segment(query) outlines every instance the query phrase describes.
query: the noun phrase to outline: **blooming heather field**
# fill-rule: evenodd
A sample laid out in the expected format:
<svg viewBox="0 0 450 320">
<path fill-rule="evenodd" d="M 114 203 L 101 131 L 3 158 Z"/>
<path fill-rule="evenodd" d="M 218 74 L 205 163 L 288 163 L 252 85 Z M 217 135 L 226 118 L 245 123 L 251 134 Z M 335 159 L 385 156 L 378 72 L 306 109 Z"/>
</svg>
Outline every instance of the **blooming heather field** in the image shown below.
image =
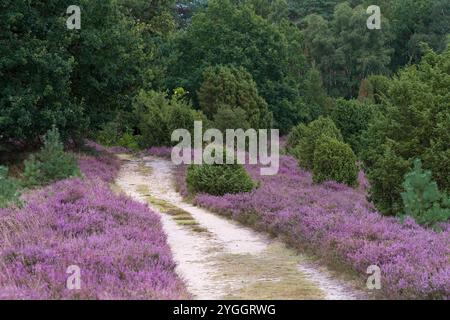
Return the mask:
<svg viewBox="0 0 450 320">
<path fill-rule="evenodd" d="M 190 298 L 183 283 L 174 272 L 175 265 L 158 216 L 144 205 L 133 201 L 123 196 L 117 196 L 109 188 L 107 182 L 111 182 L 118 172 L 120 165 L 117 159 L 97 146 L 98 157 L 81 156 L 79 163 L 85 179 L 73 179 L 60 181 L 41 190 L 27 195 L 27 205 L 22 209 L 0 209 L 0 298 L 5 299 L 175 299 Z M 66 290 L 67 268 L 72 265 L 78 265 L 81 270 L 81 290 Z"/>
<path fill-rule="evenodd" d="M 444 231 L 439 233 L 422 227 L 409 218 L 402 223 L 396 218 L 381 216 L 367 200 L 363 190 L 357 190 L 332 182 L 325 183 L 321 185 L 313 184 L 311 174 L 299 169 L 296 159 L 284 155 L 281 159 L 279 175 L 273 176 L 259 176 L 259 168 L 246 166 L 252 177 L 261 183 L 260 187 L 253 192 L 220 197 L 203 194 L 198 194 L 194 200 L 197 205 L 204 207 L 284 238 L 293 246 L 311 250 L 314 254 L 330 264 L 341 268 L 345 267 L 358 273 L 362 279 L 367 279 L 366 270 L 369 265 L 378 265 L 382 271 L 382 281 L 383 296 L 391 298 L 441 298 L 448 299 L 450 295 L 450 266 L 448 258 L 450 247 L 450 230 L 447 225 L 443 225 Z M 177 182 L 180 192 L 186 195 L 185 176 L 185 169 L 180 167 Z"/>
</svg>

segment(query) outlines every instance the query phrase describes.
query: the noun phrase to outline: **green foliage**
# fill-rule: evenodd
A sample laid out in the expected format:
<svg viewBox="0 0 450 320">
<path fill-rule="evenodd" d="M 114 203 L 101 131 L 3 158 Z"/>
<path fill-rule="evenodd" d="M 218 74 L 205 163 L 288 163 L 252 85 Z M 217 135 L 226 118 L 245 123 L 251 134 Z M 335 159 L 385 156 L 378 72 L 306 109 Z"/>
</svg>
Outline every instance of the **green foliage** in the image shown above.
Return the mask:
<svg viewBox="0 0 450 320">
<path fill-rule="evenodd" d="M 380 0 L 375 4 L 380 6 L 382 15 L 382 32 L 375 32 L 376 37 L 394 40 L 386 42 L 385 47 L 390 49 L 390 60 L 389 67 L 394 71 L 409 63 L 418 63 L 424 52 L 421 48 L 421 44 L 425 43 L 438 53 L 444 51 L 447 43 L 446 38 L 450 31 L 450 3 L 445 0 L 435 0 L 431 1 L 425 0 Z M 309 24 L 309 18 L 304 19 L 308 14 L 313 14 L 331 23 L 336 20 L 335 6 L 343 2 L 338 0 L 305 0 L 301 1 L 289 0 L 289 16 L 291 20 L 297 22 L 301 25 L 305 23 Z M 355 38 L 356 33 L 350 33 L 346 28 L 345 32 L 338 31 L 325 34 L 317 35 L 315 44 L 319 49 L 323 44 L 325 49 L 335 41 L 332 37 L 339 34 L 354 45 L 359 41 L 365 42 L 364 34 L 360 39 Z M 348 4 L 354 11 L 360 8 L 366 8 L 373 3 L 366 0 L 348 0 Z M 356 24 L 355 15 L 347 14 L 345 18 L 341 13 L 342 20 L 350 30 Z M 323 31 L 312 28 L 311 31 L 321 32 Z M 338 51 L 337 56 L 344 58 Z M 317 57 L 313 55 L 314 60 Z"/>
<path fill-rule="evenodd" d="M 346 2 L 336 5 L 332 18 L 328 21 L 321 16 L 313 14 L 305 18 L 305 27 L 303 31 L 306 48 L 311 60 L 315 62 L 322 75 L 323 80 L 329 94 L 336 97 L 352 98 L 357 96 L 360 84 L 363 79 L 372 74 L 380 74 L 387 73 L 392 51 L 387 44 L 390 40 L 389 25 L 388 19 L 383 19 L 383 28 L 375 31 L 367 29 L 366 22 L 368 17 L 364 6 L 358 6 L 352 9 Z"/>
<path fill-rule="evenodd" d="M 21 201 L 20 200 L 19 183 L 15 179 L 8 177 L 8 168 L 0 165 L 0 208 L 4 208 L 12 204 L 20 205 Z"/>
<path fill-rule="evenodd" d="M 134 136 L 130 133 L 128 129 L 124 128 L 119 124 L 118 120 L 114 121 L 111 121 L 103 125 L 101 130 L 97 133 L 96 140 L 103 145 L 108 147 L 117 146 L 121 146 L 133 150 L 139 149 L 138 141 L 137 143 L 138 138 Z"/>
<path fill-rule="evenodd" d="M 166 15 L 172 13 L 170 12 L 175 2 L 174 0 L 118 0 L 119 3 L 130 17 L 145 24 L 147 29 L 146 31 L 153 34 L 168 32 L 172 29 L 167 28 L 171 25 L 173 30 L 174 18 L 169 19 Z"/>
<path fill-rule="evenodd" d="M 291 154 L 297 158 L 301 167 L 312 170 L 315 151 L 318 140 L 323 136 L 333 138 L 339 141 L 343 141 L 342 135 L 331 119 L 326 117 L 321 117 L 307 125 L 301 124 L 294 128 L 292 130 L 289 136 L 287 144 L 287 152 Z"/>
<path fill-rule="evenodd" d="M 306 107 L 302 108 L 303 112 L 302 117 L 303 122 L 310 122 L 317 119 L 320 116 L 326 113 L 326 112 L 330 107 L 332 99 L 328 97 L 325 89 L 323 85 L 323 81 L 320 72 L 316 67 L 312 67 L 308 72 L 306 76 L 306 79 L 303 91 L 303 95 L 306 103 Z"/>
<path fill-rule="evenodd" d="M 100 143 L 105 146 L 113 146 L 117 145 L 121 135 L 119 125 L 117 121 L 111 121 L 103 125 L 101 130 L 97 133 L 96 140 Z"/>
<path fill-rule="evenodd" d="M 450 217 L 450 197 L 440 192 L 436 182 L 432 181 L 432 175 L 430 171 L 422 169 L 422 162 L 418 158 L 414 163 L 414 167 L 412 171 L 406 175 L 403 187 L 405 191 L 401 195 L 405 210 L 405 214 L 412 216 L 418 223 L 428 226 L 433 226 L 440 222 L 446 222 Z"/>
<path fill-rule="evenodd" d="M 138 140 L 137 137 L 127 132 L 122 135 L 122 136 L 118 141 L 118 146 L 124 147 L 131 150 L 138 150 L 139 148 Z"/>
<path fill-rule="evenodd" d="M 206 193 L 219 196 L 226 194 L 232 194 L 244 192 L 250 192 L 255 186 L 255 184 L 243 166 L 238 164 L 225 164 L 221 165 L 217 164 L 211 165 L 204 164 L 202 165 L 191 165 L 188 169 L 186 179 L 189 191 L 193 193 Z"/>
<path fill-rule="evenodd" d="M 366 166 L 367 167 L 369 157 L 373 161 L 366 171 L 370 184 L 370 198 L 376 205 L 379 211 L 388 215 L 395 215 L 399 212 L 403 211 L 402 203 L 399 196 L 402 191 L 401 182 L 404 176 L 410 167 L 410 162 L 397 155 L 393 150 L 393 144 L 390 142 L 384 145 L 379 146 L 375 149 L 369 147 L 363 152 Z"/>
<path fill-rule="evenodd" d="M 323 135 L 317 141 L 314 153 L 313 166 L 313 178 L 314 182 L 319 183 L 332 180 L 352 186 L 357 185 L 358 172 L 358 168 L 356 164 L 356 156 L 349 145 L 334 138 Z"/>
<path fill-rule="evenodd" d="M 344 141 L 350 145 L 355 153 L 358 155 L 362 148 L 362 134 L 368 127 L 370 121 L 375 113 L 374 106 L 362 103 L 356 100 L 350 100 L 338 99 L 335 104 L 330 113 L 330 116 L 333 121 L 342 134 Z"/>
<path fill-rule="evenodd" d="M 24 163 L 23 181 L 22 184 L 25 187 L 33 187 L 41 185 L 43 183 L 40 180 L 42 176 L 41 169 L 41 163 L 37 160 L 35 155 L 31 155 Z"/>
<path fill-rule="evenodd" d="M 73 2 L 66 0 L 32 1 L 20 1 L 4 0 L 0 6 L 0 143 L 7 143 L 11 140 L 30 145 L 42 142 L 37 139 L 54 125 L 58 126 L 63 139 L 76 138 L 79 142 L 88 132 L 89 123 L 94 131 L 123 111 L 130 111 L 132 99 L 139 88 L 158 84 L 163 76 L 163 59 L 155 53 L 170 31 L 176 28 L 171 12 L 173 0 L 80 0 L 76 4 L 82 8 L 82 30 L 66 30 L 66 10 Z"/>
<path fill-rule="evenodd" d="M 141 137 L 139 143 L 141 147 L 160 146 L 169 145 L 170 137 L 167 126 L 166 115 L 167 111 L 170 107 L 170 101 L 165 93 L 159 93 L 154 91 L 144 92 L 146 91 L 141 91 L 134 101 L 134 114 L 137 121 L 137 126 L 140 132 Z"/>
<path fill-rule="evenodd" d="M 418 63 L 425 52 L 422 49 L 422 43 L 426 43 L 430 47 L 437 52 L 443 52 L 446 48 L 446 38 L 450 32 L 450 2 L 446 0 L 435 0 L 431 1 L 423 0 L 397 0 L 392 2 L 388 14 L 392 22 L 392 29 L 395 39 L 393 46 L 395 50 L 391 67 L 395 70 L 408 63 Z"/>
<path fill-rule="evenodd" d="M 55 181 L 77 176 L 80 176 L 77 160 L 74 156 L 64 152 L 64 147 L 61 141 L 58 129 L 55 127 L 48 131 L 44 138 L 44 144 L 40 151 L 25 161 L 24 178 L 24 186 L 29 187 L 33 187 L 39 185 L 45 185 Z"/>
<path fill-rule="evenodd" d="M 256 14 L 270 21 L 275 22 L 279 22 L 283 19 L 288 19 L 288 4 L 286 0 L 245 0 L 247 4 L 250 4 L 253 8 Z"/>
<path fill-rule="evenodd" d="M 228 106 L 223 106 L 225 107 L 220 107 L 214 117 L 213 127 L 222 131 L 223 132 L 228 129 L 242 129 L 245 131 L 253 127 L 250 124 L 246 119 L 247 115 L 244 109 L 238 108 L 232 108 Z"/>
<path fill-rule="evenodd" d="M 169 99 L 166 93 L 151 91 L 141 91 L 134 101 L 134 114 L 138 128 L 140 132 L 139 145 L 143 148 L 154 146 L 165 146 L 172 145 L 171 138 L 172 132 L 177 129 L 182 129 L 193 130 L 194 126 L 194 121 L 203 121 L 204 128 L 208 126 L 208 122 L 205 116 L 200 112 L 193 109 L 190 103 L 185 102 L 183 99 L 176 95 Z"/>
<path fill-rule="evenodd" d="M 294 148 L 298 146 L 302 140 L 304 140 L 308 132 L 308 126 L 302 123 L 298 125 L 291 129 L 291 131 L 288 136 L 286 146 L 286 151 L 291 154 L 292 154 Z"/>
<path fill-rule="evenodd" d="M 93 128 L 97 128 L 106 122 L 114 119 L 120 110 L 130 110 L 133 96 L 138 88 L 143 86 L 148 79 L 146 66 L 150 63 L 144 50 L 145 46 L 142 28 L 136 21 L 127 15 L 118 1 L 108 0 L 81 0 L 76 4 L 83 8 L 82 17 L 82 27 L 80 32 L 72 32 L 71 42 L 68 48 L 69 52 L 74 58 L 76 62 L 71 79 L 71 87 L 73 95 L 86 103 L 89 108 L 85 108 Z"/>
<path fill-rule="evenodd" d="M 450 102 L 448 90 L 450 81 L 450 49 L 440 55 L 429 52 L 418 66 L 410 66 L 401 71 L 398 76 L 388 82 L 388 89 L 381 103 L 383 114 L 378 114 L 363 137 L 364 149 L 361 153 L 371 185 L 371 196 L 378 208 L 387 214 L 394 215 L 404 210 L 401 197 L 403 177 L 410 171 L 413 159 L 419 158 L 423 160 L 425 169 L 431 170 L 434 179 L 441 190 L 448 193 L 450 189 L 450 151 L 449 147 L 450 135 Z"/>
<path fill-rule="evenodd" d="M 389 87 L 389 83 L 390 79 L 388 77 L 380 75 L 373 75 L 367 78 L 367 85 L 366 96 L 364 97 L 361 92 L 362 88 L 360 88 L 360 95 L 357 99 L 363 102 L 374 103 L 378 105 L 381 104 L 384 97 L 387 92 Z M 362 85 L 363 87 L 363 82 Z"/>
<path fill-rule="evenodd" d="M 245 68 L 252 76 L 258 87 L 258 91 L 268 104 L 278 127 L 285 131 L 299 121 L 298 116 L 300 112 L 297 108 L 303 106 L 297 102 L 301 99 L 300 91 L 307 68 L 306 61 L 301 51 L 302 36 L 298 28 L 286 22 L 280 25 L 271 23 L 255 13 L 253 7 L 248 4 L 237 4 L 229 0 L 214 0 L 209 2 L 206 9 L 197 13 L 185 32 L 178 34 L 174 41 L 172 51 L 172 57 L 168 67 L 168 87 L 173 88 L 182 86 L 188 90 L 195 104 L 198 104 L 197 93 L 202 83 L 204 71 L 209 67 L 219 65 L 232 65 Z M 295 112 L 287 114 L 282 112 L 286 105 Z"/>
<path fill-rule="evenodd" d="M 313 171 L 314 181 L 319 183 L 325 181 L 332 180 L 354 186 L 356 183 L 358 175 L 358 169 L 356 165 L 356 157 L 350 146 L 344 143 L 342 135 L 340 131 L 331 119 L 326 117 L 318 117 L 320 118 L 307 125 L 301 124 L 293 128 L 289 136 L 286 148 L 288 153 L 296 157 L 299 161 L 299 165 L 305 168 Z"/>
<path fill-rule="evenodd" d="M 334 8 L 338 3 L 343 2 L 340 0 L 304 0 L 300 1 L 294 0 L 289 0 L 289 18 L 295 22 L 299 22 L 307 16 L 311 14 L 319 14 L 326 18 L 331 18 L 333 14 Z"/>
<path fill-rule="evenodd" d="M 268 110 L 267 104 L 259 94 L 256 84 L 249 73 L 245 69 L 225 66 L 210 67 L 206 69 L 203 75 L 203 82 L 198 92 L 199 107 L 208 118 L 213 119 L 220 109 L 225 108 L 240 109 L 245 111 L 244 117 L 241 119 L 244 124 L 249 123 L 252 128 L 267 128 L 271 127 L 272 116 Z"/>
<path fill-rule="evenodd" d="M 358 97 L 358 101 L 365 103 L 374 103 L 374 89 L 372 83 L 372 82 L 367 79 L 363 79 L 360 86 L 359 91 Z"/>
<path fill-rule="evenodd" d="M 134 31 L 133 37 L 131 41 L 138 35 L 142 39 L 139 46 L 144 54 L 143 56 L 137 51 L 137 56 L 138 60 L 128 67 L 135 72 L 128 77 L 131 81 L 133 76 L 139 76 L 142 80 L 139 84 L 128 88 L 134 93 L 125 97 L 127 103 L 122 106 L 122 110 L 130 110 L 129 106 L 133 96 L 141 89 L 150 90 L 164 90 L 164 83 L 166 75 L 167 55 L 167 43 L 176 30 L 176 18 L 174 15 L 175 0 L 117 0 L 120 5 L 119 9 L 132 21 L 135 27 L 126 32 Z M 124 61 L 129 58 L 125 57 Z"/>
<path fill-rule="evenodd" d="M 19 1 L 5 0 L 0 3 L 0 142 L 9 142 L 10 138 L 18 142 L 31 145 L 40 142 L 37 138 L 45 133 L 54 123 L 60 127 L 63 138 L 78 137 L 85 127 L 85 123 L 83 115 L 83 105 L 70 97 L 71 87 L 71 74 L 75 67 L 75 60 L 66 50 L 70 42 L 70 34 L 66 28 L 63 15 L 71 2 L 65 0 L 33 1 Z"/>
<path fill-rule="evenodd" d="M 204 9 L 208 5 L 208 0 L 177 0 L 177 20 L 180 27 L 184 28 L 191 23 L 192 17 L 200 10 Z"/>
</svg>

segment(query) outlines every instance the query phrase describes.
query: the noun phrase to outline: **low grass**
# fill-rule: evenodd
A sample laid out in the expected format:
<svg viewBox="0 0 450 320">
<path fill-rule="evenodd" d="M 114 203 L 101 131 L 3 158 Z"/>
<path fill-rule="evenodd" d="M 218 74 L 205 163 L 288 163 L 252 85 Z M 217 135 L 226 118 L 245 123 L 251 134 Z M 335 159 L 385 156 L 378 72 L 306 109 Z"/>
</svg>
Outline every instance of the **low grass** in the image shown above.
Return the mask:
<svg viewBox="0 0 450 320">
<path fill-rule="evenodd" d="M 179 208 L 169 208 L 166 213 L 172 216 L 177 217 L 186 215 L 191 216 L 191 215 L 184 210 Z"/>
<path fill-rule="evenodd" d="M 147 176 L 151 175 L 153 172 L 153 168 L 145 165 L 143 162 L 140 162 L 138 166 L 135 171 L 138 173 L 143 174 L 141 175 Z"/>
<path fill-rule="evenodd" d="M 197 221 L 193 220 L 180 220 L 176 221 L 178 225 L 185 226 L 199 226 L 199 223 Z"/>
<path fill-rule="evenodd" d="M 179 214 L 181 215 L 177 215 L 173 217 L 173 220 L 177 221 L 181 221 L 192 220 L 192 216 L 187 214 Z"/>
<path fill-rule="evenodd" d="M 117 157 L 122 161 L 130 161 L 134 160 L 134 158 L 132 154 L 116 154 Z"/>
<path fill-rule="evenodd" d="M 265 251 L 258 255 L 227 254 L 220 257 L 220 263 L 225 266 L 223 277 L 229 277 L 230 275 L 246 280 L 244 285 L 225 298 L 233 300 L 236 299 L 254 299 L 269 300 L 273 299 L 288 300 L 316 300 L 324 298 L 324 293 L 315 283 L 311 282 L 305 274 L 298 270 L 299 258 L 295 251 L 288 248 L 282 243 L 276 242 L 268 247 Z"/>
<path fill-rule="evenodd" d="M 190 213 L 172 204 L 165 200 L 157 198 L 151 195 L 150 191 L 148 186 L 144 185 L 139 185 L 136 190 L 156 209 L 162 213 L 166 214 L 171 216 L 174 221 L 180 226 L 189 227 L 192 231 L 200 233 L 205 233 L 209 231 L 199 225 L 199 224 Z"/>
</svg>

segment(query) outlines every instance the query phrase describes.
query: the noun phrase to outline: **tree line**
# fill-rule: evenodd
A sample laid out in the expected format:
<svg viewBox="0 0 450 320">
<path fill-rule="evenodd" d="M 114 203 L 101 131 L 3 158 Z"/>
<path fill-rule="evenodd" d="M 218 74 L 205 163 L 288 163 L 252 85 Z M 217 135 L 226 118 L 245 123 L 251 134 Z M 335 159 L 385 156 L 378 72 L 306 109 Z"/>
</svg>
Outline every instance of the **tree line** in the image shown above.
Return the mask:
<svg viewBox="0 0 450 320">
<path fill-rule="evenodd" d="M 339 1 L 335 0 L 197 0 L 193 1 L 157 0 L 78 0 L 81 10 L 82 26 L 80 30 L 66 30 L 66 8 L 74 1 L 58 0 L 39 1 L 3 0 L 0 7 L 0 151 L 40 146 L 43 135 L 53 126 L 57 127 L 64 141 L 77 143 L 86 137 L 95 138 L 106 144 L 119 144 L 133 148 L 170 144 L 170 130 L 179 126 L 189 129 L 193 121 L 200 119 L 214 128 L 279 128 L 283 134 L 309 132 L 302 138 L 315 136 L 312 122 L 327 123 L 329 118 L 340 132 L 329 141 L 321 141 L 321 146 L 360 160 L 370 179 L 372 199 L 383 212 L 393 214 L 402 210 L 403 180 L 419 157 L 425 170 L 429 170 L 441 191 L 449 192 L 449 102 L 448 98 L 450 2 L 443 0 L 379 0 L 382 16 L 381 30 L 369 30 L 366 25 L 368 0 Z M 336 171 L 329 173 L 353 184 L 356 168 L 351 164 L 344 175 Z M 322 158 L 318 168 L 328 167 L 327 160 Z M 348 144 L 353 154 L 339 143 Z M 320 181 L 328 178 L 320 173 Z"/>
</svg>

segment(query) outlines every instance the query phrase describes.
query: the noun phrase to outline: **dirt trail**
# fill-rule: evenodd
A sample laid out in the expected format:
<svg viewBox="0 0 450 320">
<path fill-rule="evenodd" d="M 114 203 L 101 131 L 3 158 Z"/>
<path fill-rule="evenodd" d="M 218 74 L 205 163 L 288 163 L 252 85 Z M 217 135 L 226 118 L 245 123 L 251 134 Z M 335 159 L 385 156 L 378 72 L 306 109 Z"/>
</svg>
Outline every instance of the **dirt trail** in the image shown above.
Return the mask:
<svg viewBox="0 0 450 320">
<path fill-rule="evenodd" d="M 309 259 L 288 248 L 282 243 L 227 219 L 185 202 L 175 190 L 172 177 L 174 167 L 170 161 L 152 157 L 138 158 L 122 155 L 123 163 L 120 175 L 116 183 L 126 194 L 139 201 L 147 203 L 154 211 L 159 213 L 172 251 L 177 264 L 177 271 L 185 281 L 189 290 L 196 299 L 353 299 L 363 297 L 362 293 L 354 290 L 343 282 L 335 280 L 327 270 L 316 265 Z"/>
</svg>

